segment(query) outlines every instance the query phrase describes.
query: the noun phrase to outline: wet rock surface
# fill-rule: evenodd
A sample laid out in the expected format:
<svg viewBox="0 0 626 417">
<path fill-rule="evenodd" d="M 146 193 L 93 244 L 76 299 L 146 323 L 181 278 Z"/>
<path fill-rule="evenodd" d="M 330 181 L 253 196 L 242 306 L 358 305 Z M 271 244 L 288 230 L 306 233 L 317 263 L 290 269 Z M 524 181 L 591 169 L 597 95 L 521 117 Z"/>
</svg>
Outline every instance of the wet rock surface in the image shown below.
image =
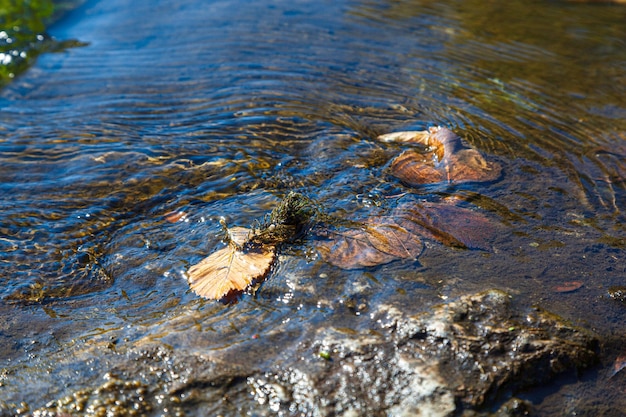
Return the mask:
<svg viewBox="0 0 626 417">
<path fill-rule="evenodd" d="M 409 319 L 393 308 L 380 314 L 377 320 L 389 333 L 355 337 L 333 329 L 321 329 L 311 343 L 304 343 L 305 360 L 287 370 L 280 370 L 270 376 L 251 380 L 257 399 L 287 413 L 298 411 L 308 415 L 360 415 L 375 412 L 381 415 L 443 416 L 456 415 L 464 411 L 489 411 L 500 402 L 511 400 L 512 393 L 547 381 L 557 374 L 587 367 L 595 362 L 597 343 L 593 337 L 569 326 L 547 312 L 533 311 L 521 318 L 510 310 L 509 296 L 497 290 L 465 297 L 455 302 L 433 308 L 430 312 Z M 509 402 L 502 409 L 510 411 L 500 415 L 513 415 L 526 407 L 521 402 L 513 407 Z"/>
<path fill-rule="evenodd" d="M 93 380 L 93 386 L 73 390 L 44 405 L 0 403 L 1 416 L 29 412 L 31 406 L 40 407 L 31 413 L 37 416 L 85 415 L 260 415 L 304 415 L 313 416 L 346 415 L 476 416 L 491 415 L 503 416 L 532 415 L 532 404 L 515 397 L 523 390 L 539 386 L 558 375 L 574 375 L 597 362 L 598 341 L 593 335 L 571 326 L 555 315 L 538 309 L 514 308 L 509 294 L 492 290 L 456 299 L 410 317 L 395 306 L 382 304 L 370 312 L 371 328 L 367 331 L 357 331 L 332 325 L 320 326 L 313 332 L 276 331 L 263 335 L 263 342 L 254 340 L 218 351 L 204 351 L 196 345 L 174 347 L 148 340 L 138 340 L 127 348 L 112 349 L 105 344 L 79 352 L 73 358 L 78 364 L 98 358 L 97 364 L 102 376 Z M 61 372 L 56 382 L 64 383 Z"/>
</svg>

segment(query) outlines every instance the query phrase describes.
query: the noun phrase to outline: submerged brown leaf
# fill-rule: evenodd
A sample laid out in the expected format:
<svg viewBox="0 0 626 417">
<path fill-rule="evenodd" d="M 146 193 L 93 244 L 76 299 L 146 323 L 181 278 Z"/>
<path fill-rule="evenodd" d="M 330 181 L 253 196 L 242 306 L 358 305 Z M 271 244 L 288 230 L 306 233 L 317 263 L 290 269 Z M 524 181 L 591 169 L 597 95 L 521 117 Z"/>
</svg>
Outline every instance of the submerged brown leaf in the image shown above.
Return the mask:
<svg viewBox="0 0 626 417">
<path fill-rule="evenodd" d="M 375 217 L 370 219 L 359 228 L 340 231 L 329 231 L 327 240 L 318 243 L 318 249 L 327 262 L 344 269 L 353 269 L 384 264 L 399 259 L 415 259 L 421 254 L 423 247 L 420 237 L 408 231 L 389 218 L 383 217 Z"/>
<path fill-rule="evenodd" d="M 418 131 L 398 132 L 379 136 L 378 139 L 385 142 L 394 142 L 417 143 L 427 147 L 426 151 L 407 150 L 393 160 L 391 164 L 391 171 L 393 175 L 409 185 L 414 186 L 444 182 L 452 183 L 493 181 L 499 177 L 501 172 L 501 166 L 495 162 L 487 161 L 480 152 L 463 144 L 461 138 L 445 127 L 433 127 L 426 131 Z"/>
<path fill-rule="evenodd" d="M 567 281 L 553 287 L 553 290 L 558 293 L 566 293 L 573 292 L 583 287 L 584 283 L 581 281 Z"/>
<path fill-rule="evenodd" d="M 269 272 L 276 253 L 274 245 L 252 245 L 248 248 L 244 245 L 250 234 L 250 229 L 236 227 L 228 230 L 231 241 L 228 246 L 217 251 L 190 268 L 188 272 L 188 276 L 190 287 L 196 294 L 209 299 L 220 299 L 233 291 L 243 291 L 255 280 L 263 277 Z"/>
<path fill-rule="evenodd" d="M 164 216 L 166 221 L 170 223 L 176 223 L 176 222 L 185 220 L 185 219 L 187 215 L 185 212 L 181 211 L 171 211 L 173 212 L 166 213 Z"/>
<path fill-rule="evenodd" d="M 489 242 L 496 234 L 495 226 L 487 217 L 475 211 L 445 203 L 407 203 L 399 206 L 390 215 L 370 218 L 357 228 L 338 231 L 326 231 L 327 239 L 318 243 L 318 250 L 327 262 L 344 269 L 352 269 L 380 265 L 399 259 L 415 259 L 421 254 L 423 247 L 422 238 L 437 240 L 445 245 L 465 248 L 489 250 Z"/>
<path fill-rule="evenodd" d="M 427 238 L 436 240 L 448 246 L 452 246 L 473 249 L 490 250 L 489 242 L 496 236 L 497 230 L 493 222 L 481 213 L 446 202 L 440 203 L 425 202 L 423 203 L 409 203 L 403 204 L 396 208 L 392 214 L 395 220 L 409 231 Z"/>
<path fill-rule="evenodd" d="M 626 366 L 626 355 L 619 355 L 615 360 L 613 365 L 613 369 L 609 378 L 611 378 L 622 371 Z"/>
</svg>

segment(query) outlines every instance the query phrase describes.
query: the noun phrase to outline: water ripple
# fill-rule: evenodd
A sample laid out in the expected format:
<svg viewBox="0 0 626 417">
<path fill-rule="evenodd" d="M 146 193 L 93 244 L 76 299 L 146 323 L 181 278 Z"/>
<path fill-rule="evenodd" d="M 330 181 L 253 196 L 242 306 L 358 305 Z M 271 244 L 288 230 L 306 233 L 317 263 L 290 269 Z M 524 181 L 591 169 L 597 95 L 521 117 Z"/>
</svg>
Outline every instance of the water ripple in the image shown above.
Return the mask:
<svg viewBox="0 0 626 417">
<path fill-rule="evenodd" d="M 17 334 L 32 306 L 46 306 L 45 314 L 37 315 L 34 326 L 51 327 L 72 339 L 76 332 L 119 331 L 133 341 L 146 337 L 205 349 L 224 349 L 262 332 L 297 332 L 328 320 L 347 320 L 339 302 L 353 296 L 353 282 L 369 285 L 368 302 L 400 299 L 408 310 L 420 308 L 402 294 L 445 294 L 496 286 L 542 301 L 551 284 L 564 276 L 541 272 L 569 261 L 585 279 L 598 272 L 600 281 L 588 284 L 593 297 L 602 298 L 602 286 L 621 284 L 623 270 L 605 265 L 609 250 L 622 255 L 626 199 L 626 91 L 625 12 L 620 9 L 570 7 L 565 19 L 561 2 L 535 4 L 438 1 L 216 1 L 137 1 L 129 5 L 116 1 L 91 3 L 78 20 L 56 28 L 60 37 L 88 41 L 91 46 L 42 57 L 34 68 L 0 93 L 0 208 L 4 216 L 0 226 L 0 307 L 23 311 L 7 334 Z M 219 218 L 244 227 L 265 214 L 290 189 L 315 197 L 330 212 L 350 218 L 392 205 L 395 197 L 408 193 L 426 201 L 454 197 L 494 218 L 506 228 L 490 257 L 429 245 L 421 269 L 405 263 L 351 274 L 336 270 L 315 257 L 306 243 L 285 256 L 257 293 L 246 295 L 234 306 L 205 302 L 188 291 L 185 269 L 221 245 Z M 447 126 L 503 168 L 503 177 L 492 184 L 410 189 L 389 174 L 389 163 L 404 147 L 378 143 L 377 135 L 400 130 L 422 130 L 434 125 Z M 172 211 L 185 213 L 184 219 L 170 224 L 165 216 Z M 523 26 L 513 17 L 526 16 Z M 483 273 L 486 263 L 494 273 Z"/>
</svg>

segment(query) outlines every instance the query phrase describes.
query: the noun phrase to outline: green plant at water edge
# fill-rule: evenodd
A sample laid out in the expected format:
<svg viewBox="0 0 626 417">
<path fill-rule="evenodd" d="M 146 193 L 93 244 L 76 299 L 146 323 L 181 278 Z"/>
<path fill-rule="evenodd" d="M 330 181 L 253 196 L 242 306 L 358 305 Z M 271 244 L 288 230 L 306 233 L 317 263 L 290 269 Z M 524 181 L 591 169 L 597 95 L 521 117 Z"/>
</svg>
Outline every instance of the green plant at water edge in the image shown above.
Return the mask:
<svg viewBox="0 0 626 417">
<path fill-rule="evenodd" d="M 35 56 L 40 43 L 45 40 L 45 19 L 51 16 L 54 8 L 51 0 L 0 0 L 0 86 L 5 84 L 18 73 L 26 68 L 30 59 Z"/>
<path fill-rule="evenodd" d="M 18 32 L 23 31 L 30 31 L 34 33 L 41 33 L 45 31 L 45 27 L 44 20 L 52 15 L 54 10 L 54 6 L 51 0 L 0 0 L 0 20 L 4 29 L 14 29 Z"/>
<path fill-rule="evenodd" d="M 27 69 L 39 54 L 46 52 L 56 52 L 72 46 L 80 46 L 81 44 L 75 41 L 61 42 L 56 41 L 46 34 L 46 27 L 54 17 L 55 5 L 52 0 L 0 0 L 0 88 L 7 84 L 15 77 Z"/>
</svg>

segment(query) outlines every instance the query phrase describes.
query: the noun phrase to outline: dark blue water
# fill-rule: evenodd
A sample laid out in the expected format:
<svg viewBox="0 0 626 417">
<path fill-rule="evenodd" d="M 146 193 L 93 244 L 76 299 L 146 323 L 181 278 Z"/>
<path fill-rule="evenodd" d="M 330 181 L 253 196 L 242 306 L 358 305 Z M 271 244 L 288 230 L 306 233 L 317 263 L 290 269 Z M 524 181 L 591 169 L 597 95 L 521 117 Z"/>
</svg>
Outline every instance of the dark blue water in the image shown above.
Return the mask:
<svg viewBox="0 0 626 417">
<path fill-rule="evenodd" d="M 541 305 L 619 345 L 626 307 L 608 297 L 609 286 L 624 285 L 626 179 L 626 7 L 549 1 L 496 3 L 444 1 L 132 1 L 91 1 L 50 29 L 55 38 L 85 41 L 90 45 L 40 57 L 36 65 L 0 93 L 0 362 L 16 378 L 3 381 L 2 401 L 39 406 L 100 376 L 93 366 L 70 366 L 79 377 L 59 373 L 60 385 L 47 372 L 60 372 L 59 360 L 114 339 L 131 346 L 153 340 L 191 351 L 221 351 L 265 332 L 310 332 L 328 322 L 363 329 L 373 325 L 336 306 L 357 296 L 370 306 L 393 305 L 411 313 L 469 292 L 499 287 L 527 303 Z M 398 195 L 408 192 L 417 200 L 436 201 L 453 195 L 491 218 L 500 229 L 491 252 L 465 251 L 430 242 L 418 262 L 395 262 L 382 267 L 347 272 L 325 263 L 307 241 L 282 254 L 274 271 L 254 294 L 246 294 L 233 306 L 202 300 L 188 289 L 186 269 L 220 246 L 220 216 L 232 225 L 246 226 L 267 213 L 291 189 L 316 199 L 327 211 L 350 220 L 388 211 Z M 403 147 L 376 142 L 376 135 L 401 130 L 421 130 L 434 125 L 447 126 L 504 168 L 502 179 L 493 183 L 410 190 L 388 174 L 389 162 Z M 581 383 L 547 397 L 547 409 L 589 386 Z M 558 286 L 573 281 L 583 282 L 581 290 L 561 293 Z M 185 211 L 186 218 L 171 224 L 165 216 L 172 211 Z M 608 368 L 618 351 L 610 348 L 604 360 Z"/>
</svg>

